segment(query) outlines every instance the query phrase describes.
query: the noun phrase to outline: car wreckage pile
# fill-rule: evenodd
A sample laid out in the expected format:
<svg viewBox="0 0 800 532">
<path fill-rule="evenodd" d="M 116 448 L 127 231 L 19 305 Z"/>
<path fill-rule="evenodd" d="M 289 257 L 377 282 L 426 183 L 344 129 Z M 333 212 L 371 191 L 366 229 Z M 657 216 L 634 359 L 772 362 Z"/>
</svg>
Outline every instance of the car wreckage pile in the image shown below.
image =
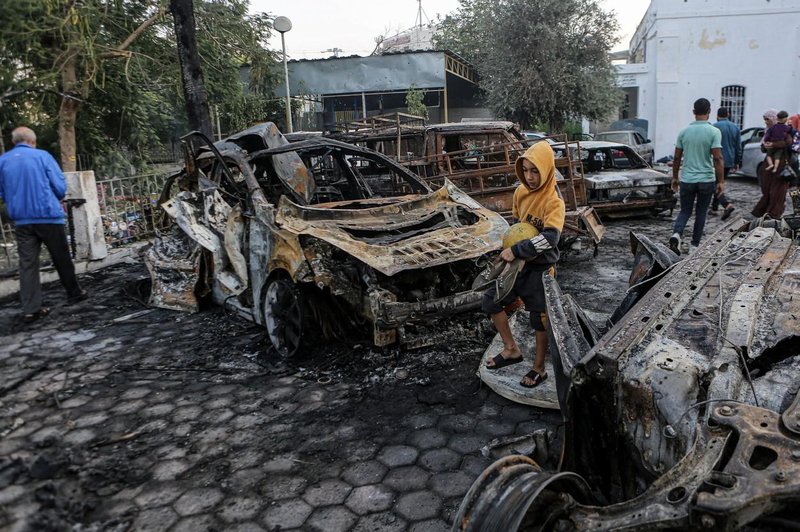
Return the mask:
<svg viewBox="0 0 800 532">
<path fill-rule="evenodd" d="M 447 180 L 436 192 L 415 174 L 378 152 L 326 138 L 312 138 L 290 144 L 272 123 L 264 123 L 215 143 L 196 132 L 184 138 L 186 168 L 168 180 L 159 202 L 175 224 L 157 236 L 145 259 L 152 278 L 150 305 L 193 312 L 199 309 L 198 297 L 209 296 L 216 303 L 266 327 L 273 346 L 283 356 L 293 356 L 307 343 L 336 337 L 357 338 L 364 332 L 376 346 L 424 341 L 423 327 L 429 319 L 478 308 L 482 294 L 470 288 L 473 279 L 497 249 L 508 225 L 500 215 L 482 206 Z"/>
<path fill-rule="evenodd" d="M 683 259 L 643 236 L 631 235 L 634 266 L 627 295 L 612 316 L 603 335 L 569 295 L 562 294 L 553 278 L 545 279 L 551 327 L 551 346 L 561 408 L 566 424 L 558 472 L 546 472 L 527 456 L 508 456 L 493 464 L 476 480 L 460 505 L 452 530 L 703 530 L 797 530 L 800 514 L 800 247 L 800 212 L 780 220 L 733 221 L 714 234 L 696 252 Z"/>
</svg>

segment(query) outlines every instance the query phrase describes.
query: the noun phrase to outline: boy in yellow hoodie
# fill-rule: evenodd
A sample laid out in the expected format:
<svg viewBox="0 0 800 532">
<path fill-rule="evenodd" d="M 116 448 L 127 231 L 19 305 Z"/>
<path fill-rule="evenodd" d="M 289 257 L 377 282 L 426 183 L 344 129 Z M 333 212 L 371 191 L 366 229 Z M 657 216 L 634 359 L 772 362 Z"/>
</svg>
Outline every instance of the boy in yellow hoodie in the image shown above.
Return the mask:
<svg viewBox="0 0 800 532">
<path fill-rule="evenodd" d="M 523 361 L 523 355 L 512 334 L 504 308 L 520 297 L 529 311 L 536 342 L 533 369 L 526 374 L 520 384 L 524 387 L 536 387 L 547 378 L 544 366 L 548 343 L 546 304 L 542 280 L 543 272 L 554 275 L 555 265 L 559 258 L 558 244 L 565 220 L 565 205 L 557 189 L 553 150 L 547 142 L 541 141 L 531 146 L 516 162 L 515 170 L 520 183 L 514 194 L 512 212 L 514 222 L 531 223 L 540 233 L 533 238 L 522 241 L 502 251 L 499 257 L 508 263 L 520 257 L 526 260 L 525 266 L 518 274 L 513 288 L 508 296 L 498 302 L 494 302 L 495 294 L 494 287 L 489 288 L 483 296 L 482 309 L 489 314 L 503 341 L 504 350 L 486 364 L 487 369 L 494 370 Z"/>
</svg>

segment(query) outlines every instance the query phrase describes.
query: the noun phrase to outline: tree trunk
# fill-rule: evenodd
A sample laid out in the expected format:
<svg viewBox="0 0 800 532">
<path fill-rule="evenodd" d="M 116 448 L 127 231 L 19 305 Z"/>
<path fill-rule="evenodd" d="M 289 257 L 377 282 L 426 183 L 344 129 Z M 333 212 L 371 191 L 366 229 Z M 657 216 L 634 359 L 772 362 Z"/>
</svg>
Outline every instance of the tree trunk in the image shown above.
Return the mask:
<svg viewBox="0 0 800 532">
<path fill-rule="evenodd" d="M 78 92 L 75 54 L 68 53 L 69 57 L 62 66 L 62 88 L 63 94 L 58 116 L 58 128 L 62 171 L 71 172 L 76 170 L 76 136 L 75 125 L 80 101 Z"/>
<path fill-rule="evenodd" d="M 205 91 L 203 77 L 197 48 L 195 24 L 192 0 L 170 0 L 170 7 L 174 20 L 177 48 L 181 71 L 182 82 L 189 125 L 192 130 L 197 130 L 203 133 L 211 139 L 213 134 L 210 118 L 208 99 Z"/>
</svg>

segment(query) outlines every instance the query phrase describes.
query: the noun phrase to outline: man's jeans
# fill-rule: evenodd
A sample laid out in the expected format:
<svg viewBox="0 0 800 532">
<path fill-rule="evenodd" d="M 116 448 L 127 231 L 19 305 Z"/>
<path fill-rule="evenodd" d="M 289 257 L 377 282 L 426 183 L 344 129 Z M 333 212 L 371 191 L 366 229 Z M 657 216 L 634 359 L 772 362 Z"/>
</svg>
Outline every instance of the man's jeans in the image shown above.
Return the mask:
<svg viewBox="0 0 800 532">
<path fill-rule="evenodd" d="M 696 208 L 695 219 L 692 236 L 691 245 L 698 246 L 703 234 L 707 213 L 711 201 L 716 188 L 716 182 L 687 183 L 681 182 L 679 191 L 680 203 L 680 211 L 674 225 L 674 233 L 681 235 L 691 215 L 696 202 Z"/>
</svg>

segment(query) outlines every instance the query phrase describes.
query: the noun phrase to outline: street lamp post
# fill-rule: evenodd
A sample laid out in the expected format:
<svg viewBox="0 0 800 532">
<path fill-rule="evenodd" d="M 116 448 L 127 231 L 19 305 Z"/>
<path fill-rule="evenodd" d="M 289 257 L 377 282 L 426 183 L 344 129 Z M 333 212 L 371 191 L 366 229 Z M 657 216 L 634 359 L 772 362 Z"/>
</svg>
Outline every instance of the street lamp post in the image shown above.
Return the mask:
<svg viewBox="0 0 800 532">
<path fill-rule="evenodd" d="M 274 19 L 273 26 L 276 31 L 280 32 L 281 36 L 286 92 L 286 125 L 289 133 L 293 132 L 291 105 L 289 82 L 287 58 L 286 54 L 284 34 L 292 29 L 292 24 L 290 19 L 284 16 L 279 16 Z"/>
</svg>

